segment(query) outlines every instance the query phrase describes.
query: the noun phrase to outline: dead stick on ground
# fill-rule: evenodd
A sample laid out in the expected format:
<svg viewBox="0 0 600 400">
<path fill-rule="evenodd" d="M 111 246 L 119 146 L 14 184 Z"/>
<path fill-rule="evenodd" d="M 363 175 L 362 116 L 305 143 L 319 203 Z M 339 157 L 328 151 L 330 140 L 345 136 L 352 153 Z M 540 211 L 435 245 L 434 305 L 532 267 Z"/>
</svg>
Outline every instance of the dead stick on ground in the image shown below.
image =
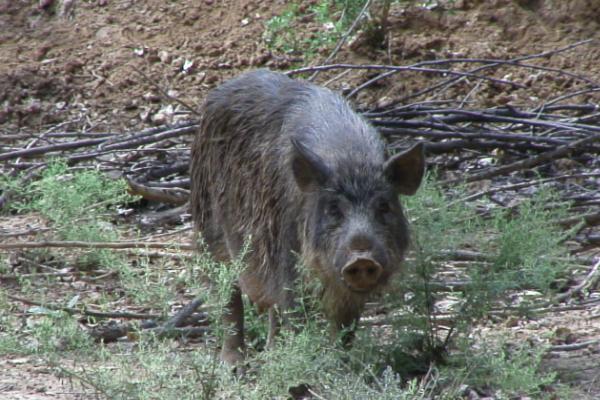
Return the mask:
<svg viewBox="0 0 600 400">
<path fill-rule="evenodd" d="M 600 278 L 600 258 L 592 268 L 590 272 L 586 276 L 579 284 L 571 288 L 566 292 L 558 295 L 554 298 L 556 302 L 561 302 L 577 293 L 580 293 L 589 288 L 595 286 L 598 282 Z"/>
<path fill-rule="evenodd" d="M 555 177 L 545 178 L 512 184 L 505 185 L 478 192 L 456 200 L 454 200 L 445 205 L 444 207 L 449 207 L 457 204 L 461 204 L 468 201 L 472 201 L 480 198 L 486 196 L 500 192 L 505 191 L 522 189 L 523 188 L 542 184 L 547 182 L 586 178 L 600 177 L 600 173 L 583 173 L 579 174 L 574 174 L 557 176 Z M 429 210 L 431 212 L 439 211 L 441 208 Z"/>
<path fill-rule="evenodd" d="M 577 215 L 572 217 L 569 217 L 555 221 L 555 223 L 564 227 L 569 227 L 581 223 L 582 227 L 587 226 L 591 226 L 600 223 L 600 211 L 597 212 L 594 212 L 581 215 Z"/>
<path fill-rule="evenodd" d="M 462 178 L 452 179 L 439 182 L 442 185 L 446 185 L 464 182 L 471 182 L 486 179 L 516 171 L 536 166 L 557 158 L 563 157 L 573 150 L 588 144 L 600 141 L 600 135 L 595 134 L 573 142 L 566 145 L 561 146 L 554 150 L 542 153 L 540 155 L 522 160 L 503 166 L 491 169 Z"/>
<path fill-rule="evenodd" d="M 203 302 L 203 300 L 199 298 L 195 298 L 194 300 L 189 303 L 173 316 L 159 328 L 158 328 L 156 332 L 159 337 L 165 337 L 170 335 L 174 328 L 178 328 L 182 326 L 185 319 L 189 317 Z"/>
<path fill-rule="evenodd" d="M 118 318 L 141 319 L 155 319 L 161 316 L 158 314 L 141 313 L 121 312 L 101 312 L 69 307 L 65 307 L 49 303 L 40 302 L 9 294 L 5 294 L 9 299 L 32 305 L 38 306 L 57 311 L 63 311 L 69 314 L 80 314 L 100 318 Z"/>
<path fill-rule="evenodd" d="M 586 341 L 585 342 L 569 344 L 561 345 L 557 345 L 551 346 L 549 350 L 552 351 L 573 351 L 583 349 L 590 346 L 600 343 L 600 339 L 596 339 L 592 340 Z"/>
<path fill-rule="evenodd" d="M 75 274 L 71 272 L 45 272 L 43 273 L 35 273 L 13 274 L 0 274 L 0 280 L 14 280 L 26 278 L 31 278 L 54 277 L 62 277 L 71 276 Z"/>
<path fill-rule="evenodd" d="M 183 205 L 188 201 L 189 195 L 189 191 L 181 188 L 168 188 L 152 187 L 141 184 L 125 176 L 125 179 L 129 187 L 128 192 L 133 195 L 138 195 L 148 200 L 177 205 Z"/>
<path fill-rule="evenodd" d="M 12 249 L 37 248 L 91 248 L 100 249 L 104 248 L 109 249 L 144 249 L 148 248 L 159 249 L 176 249 L 186 251 L 191 251 L 196 250 L 194 246 L 188 244 L 153 242 L 93 242 L 71 241 L 45 241 L 41 242 L 31 242 L 9 243 L 0 243 L 0 248 L 5 250 Z"/>
<path fill-rule="evenodd" d="M 11 159 L 22 157 L 29 157 L 44 154 L 53 151 L 58 151 L 74 149 L 82 147 L 97 145 L 107 141 L 106 137 L 98 139 L 89 139 L 69 142 L 22 149 L 4 153 L 5 154 L 0 154 L 0 161 L 5 161 Z"/>
</svg>

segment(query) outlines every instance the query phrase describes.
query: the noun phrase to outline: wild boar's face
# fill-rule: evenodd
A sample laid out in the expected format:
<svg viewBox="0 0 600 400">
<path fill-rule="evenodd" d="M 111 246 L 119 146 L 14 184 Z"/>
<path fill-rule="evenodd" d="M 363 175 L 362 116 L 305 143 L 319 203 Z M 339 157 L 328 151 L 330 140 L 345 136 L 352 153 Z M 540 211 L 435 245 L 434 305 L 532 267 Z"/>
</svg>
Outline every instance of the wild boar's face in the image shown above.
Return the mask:
<svg viewBox="0 0 600 400">
<path fill-rule="evenodd" d="M 330 165 L 297 140 L 292 139 L 294 149 L 291 165 L 296 183 L 306 197 L 305 207 L 304 246 L 303 250 L 305 257 L 317 271 L 326 284 L 341 284 L 352 292 L 367 293 L 384 284 L 399 265 L 408 246 L 409 238 L 407 222 L 398 199 L 398 194 L 413 195 L 419 186 L 424 172 L 424 161 L 423 146 L 419 144 L 403 153 L 393 156 L 382 165 L 348 157 L 335 158 L 335 165 Z"/>
</svg>

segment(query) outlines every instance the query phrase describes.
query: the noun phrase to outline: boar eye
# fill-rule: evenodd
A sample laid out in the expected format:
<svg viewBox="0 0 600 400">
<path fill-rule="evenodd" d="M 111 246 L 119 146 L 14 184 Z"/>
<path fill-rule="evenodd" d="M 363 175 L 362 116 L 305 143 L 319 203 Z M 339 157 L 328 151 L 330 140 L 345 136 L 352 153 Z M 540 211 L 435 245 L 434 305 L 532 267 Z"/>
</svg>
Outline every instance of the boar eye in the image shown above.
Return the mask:
<svg viewBox="0 0 600 400">
<path fill-rule="evenodd" d="M 333 200 L 329 202 L 328 202 L 326 206 L 325 211 L 326 215 L 332 218 L 337 219 L 341 218 L 342 216 L 342 212 L 341 210 L 338 202 L 334 200 Z"/>
<path fill-rule="evenodd" d="M 377 205 L 377 212 L 380 214 L 386 214 L 390 212 L 391 211 L 391 207 L 389 202 L 386 200 L 380 200 Z"/>
</svg>

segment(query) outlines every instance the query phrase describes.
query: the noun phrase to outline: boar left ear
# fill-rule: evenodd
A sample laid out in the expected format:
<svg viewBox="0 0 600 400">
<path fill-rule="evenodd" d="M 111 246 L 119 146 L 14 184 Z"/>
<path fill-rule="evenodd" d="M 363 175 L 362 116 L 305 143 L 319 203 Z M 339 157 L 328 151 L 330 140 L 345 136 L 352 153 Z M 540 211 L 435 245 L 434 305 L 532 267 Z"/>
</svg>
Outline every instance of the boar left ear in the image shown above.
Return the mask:
<svg viewBox="0 0 600 400">
<path fill-rule="evenodd" d="M 329 169 L 320 157 L 309 149 L 295 137 L 291 139 L 293 149 L 292 153 L 291 166 L 294 177 L 299 188 L 304 192 L 313 191 L 324 185 L 330 175 Z"/>
<path fill-rule="evenodd" d="M 425 169 L 425 162 L 424 147 L 423 143 L 418 143 L 411 148 L 403 152 L 393 156 L 384 163 L 384 172 L 387 178 L 400 194 L 409 195 L 413 195 L 419 187 L 423 177 Z"/>
</svg>

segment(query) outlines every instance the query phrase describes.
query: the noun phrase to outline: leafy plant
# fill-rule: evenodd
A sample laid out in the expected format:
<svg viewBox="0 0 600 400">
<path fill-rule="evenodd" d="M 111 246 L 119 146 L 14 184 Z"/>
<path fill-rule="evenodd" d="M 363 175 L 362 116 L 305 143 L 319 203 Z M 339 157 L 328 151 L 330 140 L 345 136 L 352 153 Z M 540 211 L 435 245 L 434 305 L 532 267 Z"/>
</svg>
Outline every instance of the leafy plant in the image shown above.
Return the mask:
<svg viewBox="0 0 600 400">
<path fill-rule="evenodd" d="M 332 48 L 335 44 L 348 29 L 364 7 L 366 0 L 320 0 L 308 7 L 300 7 L 299 3 L 295 2 L 288 6 L 285 11 L 267 21 L 263 38 L 270 49 L 290 53 L 305 53 L 309 58 L 314 57 L 319 50 Z M 319 29 L 307 35 L 302 34 L 298 28 L 298 24 L 301 19 L 312 19 L 319 24 Z"/>
</svg>

